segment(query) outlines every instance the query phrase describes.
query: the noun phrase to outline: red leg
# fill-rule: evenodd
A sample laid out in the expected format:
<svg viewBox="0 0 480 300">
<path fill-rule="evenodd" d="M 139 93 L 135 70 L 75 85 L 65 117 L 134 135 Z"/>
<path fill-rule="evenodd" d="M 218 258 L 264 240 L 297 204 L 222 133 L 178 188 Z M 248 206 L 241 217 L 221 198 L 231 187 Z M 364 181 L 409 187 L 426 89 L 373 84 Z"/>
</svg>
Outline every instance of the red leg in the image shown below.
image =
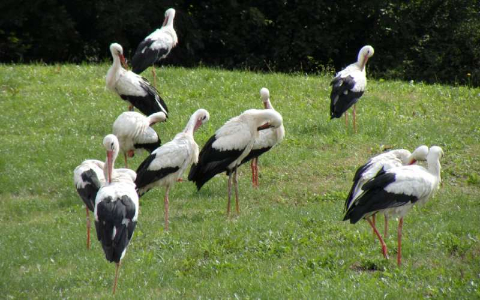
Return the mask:
<svg viewBox="0 0 480 300">
<path fill-rule="evenodd" d="M 398 246 L 397 259 L 397 263 L 399 267 L 401 264 L 401 243 L 402 235 L 403 221 L 403 217 L 399 219 L 398 234 Z"/>
<path fill-rule="evenodd" d="M 373 226 L 377 227 L 376 226 L 376 215 L 374 215 L 372 216 L 372 220 Z M 374 229 L 373 234 L 374 238 L 376 236 L 375 231 Z"/>
<path fill-rule="evenodd" d="M 237 216 L 239 213 L 239 201 L 238 190 L 237 173 L 237 169 L 236 167 L 234 171 L 234 175 L 233 179 L 235 191 L 236 203 L 236 208 Z"/>
<path fill-rule="evenodd" d="M 119 271 L 120 266 L 120 262 L 119 262 L 117 263 L 116 264 L 116 268 L 115 277 L 113 289 L 113 294 L 115 294 L 117 283 Z"/>
<path fill-rule="evenodd" d="M 169 190 L 170 186 L 167 186 L 166 189 L 164 201 L 164 211 L 165 217 L 164 215 L 165 221 L 165 230 L 168 231 L 169 229 L 169 219 L 168 221 L 169 215 L 169 196 L 168 198 Z"/>
<path fill-rule="evenodd" d="M 356 104 L 354 104 L 353 107 L 353 122 L 354 132 L 357 133 L 356 122 Z"/>
<path fill-rule="evenodd" d="M 255 159 L 254 157 L 251 161 L 251 165 L 252 177 L 252 184 L 255 188 Z"/>
<path fill-rule="evenodd" d="M 388 236 L 388 217 L 387 215 L 383 215 L 385 216 L 384 231 L 384 238 L 385 240 Z"/>
<path fill-rule="evenodd" d="M 345 113 L 345 125 L 348 130 L 348 115 L 346 111 Z"/>
<path fill-rule="evenodd" d="M 129 112 L 130 111 L 134 111 L 134 106 L 130 104 L 128 107 Z"/>
<path fill-rule="evenodd" d="M 388 253 L 386 245 L 384 241 L 373 223 L 369 218 L 366 218 L 367 222 L 370 224 L 378 238 L 381 244 L 382 248 L 382 252 L 385 258 L 388 259 Z"/>
<path fill-rule="evenodd" d="M 255 187 L 258 187 L 259 186 L 258 177 L 258 158 L 259 157 L 255 158 Z"/>
<path fill-rule="evenodd" d="M 154 82 L 154 86 L 156 89 L 156 76 L 155 65 L 152 65 L 152 73 Z"/>
<path fill-rule="evenodd" d="M 89 210 L 87 206 L 86 207 L 86 217 L 87 233 L 87 249 L 90 249 L 90 229 L 91 223 L 90 225 Z"/>
<path fill-rule="evenodd" d="M 231 185 L 232 173 L 229 174 L 228 185 L 228 194 L 227 211 L 227 217 L 229 217 L 230 213 L 231 194 Z"/>
</svg>

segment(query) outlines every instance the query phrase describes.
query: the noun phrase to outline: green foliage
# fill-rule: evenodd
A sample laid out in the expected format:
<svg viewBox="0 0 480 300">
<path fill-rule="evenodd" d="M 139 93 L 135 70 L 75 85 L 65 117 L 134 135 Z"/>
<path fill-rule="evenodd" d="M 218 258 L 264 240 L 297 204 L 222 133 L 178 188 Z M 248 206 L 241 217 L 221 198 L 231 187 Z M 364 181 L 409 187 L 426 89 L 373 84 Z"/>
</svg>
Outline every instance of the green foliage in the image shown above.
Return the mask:
<svg viewBox="0 0 480 300">
<path fill-rule="evenodd" d="M 172 112 L 167 122 L 154 127 L 165 143 L 183 128 L 192 112 L 201 107 L 209 111 L 212 119 L 194 135 L 200 147 L 227 120 L 247 109 L 262 107 L 259 95 L 260 87 L 269 88 L 273 105 L 284 116 L 286 140 L 259 159 L 260 188 L 252 189 L 248 165 L 239 169 L 240 215 L 226 219 L 226 176 L 215 176 L 199 193 L 189 181 L 177 183 L 170 192 L 170 233 L 163 230 L 163 189 L 154 189 L 142 197 L 138 226 L 122 265 L 116 297 L 121 299 L 250 298 L 286 299 L 351 298 L 453 298 L 470 299 L 480 297 L 480 217 L 478 174 L 480 170 L 480 138 L 478 88 L 420 84 L 385 80 L 370 80 L 367 91 L 357 106 L 359 132 L 354 134 L 351 127 L 345 128 L 344 120 L 329 120 L 328 112 L 331 75 L 299 75 L 269 74 L 201 68 L 192 69 L 166 67 L 158 70 L 157 86 Z M 92 250 L 85 249 L 85 210 L 73 186 L 73 169 L 85 158 L 105 159 L 101 143 L 116 117 L 127 108 L 125 103 L 104 88 L 104 77 L 110 65 L 0 65 L 0 221 L 0 289 L 4 298 L 110 298 L 115 265 L 107 263 L 93 231 Z M 388 148 L 414 148 L 420 144 L 441 145 L 446 153 L 442 161 L 442 185 L 435 197 L 422 207 L 416 207 L 405 217 L 402 268 L 396 266 L 396 220 L 391 221 L 390 237 L 386 239 L 391 259 L 382 259 L 379 245 L 365 221 L 352 225 L 342 221 L 344 201 L 356 169 L 370 157 Z M 130 162 L 131 167 L 137 167 L 146 155 L 138 154 Z M 123 166 L 120 158 L 116 166 Z"/>
</svg>

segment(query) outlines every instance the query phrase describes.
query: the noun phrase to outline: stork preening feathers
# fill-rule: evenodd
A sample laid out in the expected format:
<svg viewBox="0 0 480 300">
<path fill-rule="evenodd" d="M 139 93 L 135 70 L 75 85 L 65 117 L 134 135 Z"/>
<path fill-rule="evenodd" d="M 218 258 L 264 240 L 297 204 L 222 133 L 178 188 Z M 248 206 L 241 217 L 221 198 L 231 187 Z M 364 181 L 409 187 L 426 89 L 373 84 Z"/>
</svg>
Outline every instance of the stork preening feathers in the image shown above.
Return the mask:
<svg viewBox="0 0 480 300">
<path fill-rule="evenodd" d="M 230 208 L 232 177 L 235 190 L 236 204 L 236 212 L 239 213 L 237 174 L 237 168 L 250 152 L 260 131 L 270 128 L 279 128 L 283 122 L 282 116 L 273 109 L 260 110 L 250 109 L 240 115 L 229 120 L 221 127 L 216 132 L 207 142 L 202 149 L 199 155 L 198 163 L 194 164 L 191 169 L 188 178 L 191 181 L 195 182 L 198 190 L 215 175 L 221 173 L 226 172 L 229 177 L 228 182 L 228 192 L 227 215 L 230 215 Z"/>
<path fill-rule="evenodd" d="M 386 245 L 381 236 L 376 229 L 369 217 L 379 212 L 387 213 L 390 216 L 399 216 L 398 238 L 397 264 L 401 266 L 401 242 L 403 223 L 403 218 L 414 204 L 423 204 L 430 198 L 439 187 L 441 180 L 441 169 L 440 160 L 443 155 L 442 149 L 438 146 L 434 146 L 429 149 L 427 157 L 427 168 L 417 165 L 409 165 L 392 168 L 388 170 L 382 170 L 373 178 L 361 186 L 361 194 L 352 202 L 345 215 L 344 220 L 349 220 L 352 225 L 362 219 L 366 219 L 372 227 L 377 235 L 382 246 L 382 252 L 385 258 L 389 258 Z"/>
<path fill-rule="evenodd" d="M 144 114 L 148 116 L 158 112 L 162 112 L 168 115 L 168 109 L 164 101 L 159 95 L 157 90 L 144 78 L 131 71 L 125 70 L 122 66 L 125 62 L 122 46 L 117 43 L 110 44 L 110 49 L 113 59 L 113 63 L 106 75 L 106 88 L 116 93 L 125 101 L 129 104 L 129 109 L 131 110 L 132 106 L 138 109 Z"/>
<path fill-rule="evenodd" d="M 190 118 L 184 130 L 176 135 L 174 139 L 153 151 L 141 164 L 137 170 L 137 177 L 135 182 L 137 186 L 138 193 L 141 197 L 149 190 L 156 186 L 166 186 L 164 202 L 165 220 L 165 230 L 169 230 L 169 190 L 191 164 L 198 161 L 199 148 L 194 139 L 194 132 L 203 124 L 209 120 L 209 112 L 203 109 L 198 109 Z"/>
<path fill-rule="evenodd" d="M 262 130 L 259 133 L 258 138 L 256 138 L 251 151 L 249 153 L 242 161 L 242 164 L 247 162 L 251 159 L 252 179 L 252 183 L 254 187 L 258 187 L 258 157 L 264 153 L 268 151 L 273 147 L 282 141 L 285 135 L 285 132 L 283 124 L 277 128 L 273 128 Z M 268 88 L 262 88 L 260 91 L 260 95 L 265 109 L 274 109 L 270 101 L 270 96 Z"/>
<path fill-rule="evenodd" d="M 356 131 L 356 109 L 355 104 L 363 94 L 365 90 L 367 81 L 365 67 L 368 60 L 374 53 L 374 49 L 368 45 L 363 47 L 362 47 L 358 54 L 357 62 L 351 64 L 341 71 L 337 73 L 335 78 L 331 81 L 332 89 L 330 96 L 331 101 L 330 112 L 331 119 L 336 118 L 340 118 L 343 113 L 345 113 L 346 126 L 348 124 L 346 111 L 353 105 L 353 125 L 355 133 Z"/>
<path fill-rule="evenodd" d="M 413 153 L 405 149 L 396 149 L 378 155 L 372 158 L 365 164 L 358 168 L 353 179 L 353 184 L 345 203 L 345 211 L 347 211 L 356 200 L 361 193 L 363 192 L 362 187 L 366 182 L 372 179 L 381 171 L 386 171 L 392 168 L 401 166 L 414 164 L 418 161 L 425 161 L 429 150 L 427 146 L 423 145 L 416 148 Z M 384 237 L 386 238 L 388 230 L 388 215 L 385 214 Z M 372 215 L 372 222 L 375 226 L 375 215 Z"/>
<path fill-rule="evenodd" d="M 95 202 L 95 225 L 98 239 L 101 243 L 106 259 L 110 262 L 115 262 L 116 266 L 115 279 L 113 289 L 113 293 L 115 294 L 120 263 L 126 252 L 127 247 L 133 235 L 137 221 L 139 209 L 139 202 L 134 183 L 136 175 L 134 171 L 125 168 L 123 172 L 117 172 L 114 169 L 114 163 L 119 151 L 119 145 L 118 140 L 115 135 L 111 134 L 104 138 L 103 144 L 107 152 L 107 157 L 104 170 L 106 181 L 105 185 L 98 191 Z"/>
<path fill-rule="evenodd" d="M 154 81 L 154 86 L 156 86 L 156 76 L 154 64 L 168 55 L 173 47 L 175 47 L 178 42 L 178 38 L 173 26 L 175 14 L 175 10 L 172 7 L 165 12 L 165 18 L 162 27 L 156 30 L 146 37 L 138 46 L 132 60 L 132 71 L 137 74 L 141 73 L 150 66 L 152 66 L 152 70 Z"/>
<path fill-rule="evenodd" d="M 151 126 L 159 122 L 163 122 L 167 119 L 165 113 L 161 112 L 155 113 L 147 117 L 139 113 L 129 111 L 131 112 L 124 112 L 118 116 L 113 125 L 113 134 L 118 138 L 120 145 L 120 150 L 123 152 L 124 156 L 125 167 L 127 168 L 127 157 L 133 157 L 136 150 L 145 150 L 150 153 L 161 145 L 161 141 L 157 133 Z"/>
</svg>

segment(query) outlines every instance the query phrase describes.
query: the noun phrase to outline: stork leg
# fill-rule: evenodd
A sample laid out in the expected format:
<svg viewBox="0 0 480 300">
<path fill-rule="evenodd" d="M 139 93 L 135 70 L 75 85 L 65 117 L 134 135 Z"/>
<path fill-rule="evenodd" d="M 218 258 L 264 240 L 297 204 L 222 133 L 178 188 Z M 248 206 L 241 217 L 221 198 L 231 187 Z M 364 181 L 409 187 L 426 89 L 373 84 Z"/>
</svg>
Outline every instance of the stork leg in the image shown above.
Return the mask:
<svg viewBox="0 0 480 300">
<path fill-rule="evenodd" d="M 397 259 L 397 263 L 399 267 L 401 264 L 401 242 L 402 236 L 403 222 L 403 218 L 404 217 L 400 218 L 398 228 L 398 244 Z"/>
<path fill-rule="evenodd" d="M 385 243 L 375 226 L 372 221 L 368 218 L 366 218 L 367 221 L 373 229 L 379 240 L 381 244 L 382 248 L 382 252 L 385 258 L 388 259 L 388 251 Z"/>
<path fill-rule="evenodd" d="M 152 65 L 152 71 L 154 86 L 156 89 L 156 76 L 155 65 Z"/>
<path fill-rule="evenodd" d="M 385 215 L 384 231 L 384 238 L 385 240 L 388 236 L 388 217 L 389 216 Z"/>
<path fill-rule="evenodd" d="M 345 125 L 348 130 L 348 115 L 346 111 L 345 113 Z"/>
<path fill-rule="evenodd" d="M 164 210 L 165 226 L 165 230 L 168 231 L 169 229 L 169 196 L 168 198 L 170 186 L 167 186 L 166 189 L 164 201 Z"/>
<path fill-rule="evenodd" d="M 255 159 L 254 157 L 251 161 L 252 178 L 252 184 L 255 188 Z"/>
<path fill-rule="evenodd" d="M 87 234 L 87 249 L 90 249 L 90 229 L 91 225 L 89 215 L 89 210 L 87 206 L 86 207 L 86 218 Z"/>
<path fill-rule="evenodd" d="M 134 111 L 134 106 L 130 104 L 129 106 L 128 104 L 128 111 Z"/>
<path fill-rule="evenodd" d="M 376 215 L 374 215 L 370 218 L 372 219 L 373 226 L 376 227 Z M 376 236 L 375 231 L 376 230 L 373 230 L 373 234 L 374 238 Z"/>
<path fill-rule="evenodd" d="M 258 157 L 256 157 L 255 160 L 255 183 L 254 187 L 258 187 L 259 186 L 258 179 Z"/>
<path fill-rule="evenodd" d="M 234 170 L 234 174 L 233 178 L 235 191 L 236 203 L 236 210 L 237 216 L 239 213 L 239 199 L 238 190 L 237 173 L 237 168 L 236 166 Z"/>
<path fill-rule="evenodd" d="M 120 262 L 117 262 L 116 265 L 115 277 L 113 289 L 113 294 L 115 294 L 117 283 L 119 271 L 120 266 Z"/>
<path fill-rule="evenodd" d="M 353 107 L 353 124 L 354 132 L 357 133 L 356 122 L 356 104 L 354 104 Z"/>
<path fill-rule="evenodd" d="M 232 172 L 230 172 L 228 182 L 228 194 L 227 211 L 227 217 L 229 217 L 230 213 L 231 194 L 231 184 L 232 176 Z"/>
</svg>

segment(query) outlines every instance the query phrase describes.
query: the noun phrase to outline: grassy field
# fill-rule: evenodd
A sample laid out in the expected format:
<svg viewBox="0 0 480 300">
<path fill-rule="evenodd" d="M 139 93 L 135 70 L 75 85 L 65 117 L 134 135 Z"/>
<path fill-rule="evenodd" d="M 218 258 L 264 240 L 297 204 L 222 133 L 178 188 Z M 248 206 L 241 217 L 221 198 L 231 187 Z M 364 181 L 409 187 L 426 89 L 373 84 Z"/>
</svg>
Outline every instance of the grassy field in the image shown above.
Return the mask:
<svg viewBox="0 0 480 300">
<path fill-rule="evenodd" d="M 191 182 L 176 183 L 170 194 L 170 233 L 163 230 L 163 189 L 152 190 L 142 198 L 139 223 L 122 265 L 116 297 L 121 299 L 164 298 L 290 299 L 339 298 L 431 298 L 479 299 L 480 293 L 480 89 L 378 80 L 370 80 L 366 93 L 357 107 L 358 133 L 344 127 L 344 119 L 329 120 L 329 97 L 331 74 L 320 76 L 269 74 L 209 69 L 158 68 L 157 85 L 170 110 L 168 122 L 154 126 L 165 143 L 183 129 L 190 115 L 199 107 L 210 111 L 211 121 L 197 131 L 195 138 L 200 147 L 225 121 L 249 108 L 262 108 L 259 93 L 261 87 L 269 88 L 273 105 L 283 116 L 287 136 L 282 144 L 260 158 L 260 187 L 256 190 L 251 187 L 249 166 L 243 166 L 239 172 L 241 215 L 226 219 L 226 176 L 215 176 L 199 193 Z M 73 184 L 73 169 L 85 158 L 105 159 L 105 152 L 101 144 L 117 116 L 127 108 L 122 99 L 104 89 L 104 78 L 109 64 L 76 66 L 0 65 L 0 283 L 1 299 L 110 298 L 115 266 L 107 262 L 94 234 L 92 250 L 85 248 L 85 210 Z M 425 206 L 415 208 L 405 217 L 402 268 L 396 267 L 396 221 L 391 222 L 391 235 L 386 241 L 391 257 L 389 261 L 383 260 L 379 244 L 365 221 L 352 225 L 343 221 L 343 207 L 355 170 L 370 157 L 390 148 L 412 149 L 421 144 L 442 146 L 444 152 L 441 189 Z M 136 155 L 130 164 L 135 169 L 146 155 Z M 122 167 L 122 160 L 118 158 L 116 167 Z M 144 76 L 152 78 L 148 69 Z"/>
</svg>

